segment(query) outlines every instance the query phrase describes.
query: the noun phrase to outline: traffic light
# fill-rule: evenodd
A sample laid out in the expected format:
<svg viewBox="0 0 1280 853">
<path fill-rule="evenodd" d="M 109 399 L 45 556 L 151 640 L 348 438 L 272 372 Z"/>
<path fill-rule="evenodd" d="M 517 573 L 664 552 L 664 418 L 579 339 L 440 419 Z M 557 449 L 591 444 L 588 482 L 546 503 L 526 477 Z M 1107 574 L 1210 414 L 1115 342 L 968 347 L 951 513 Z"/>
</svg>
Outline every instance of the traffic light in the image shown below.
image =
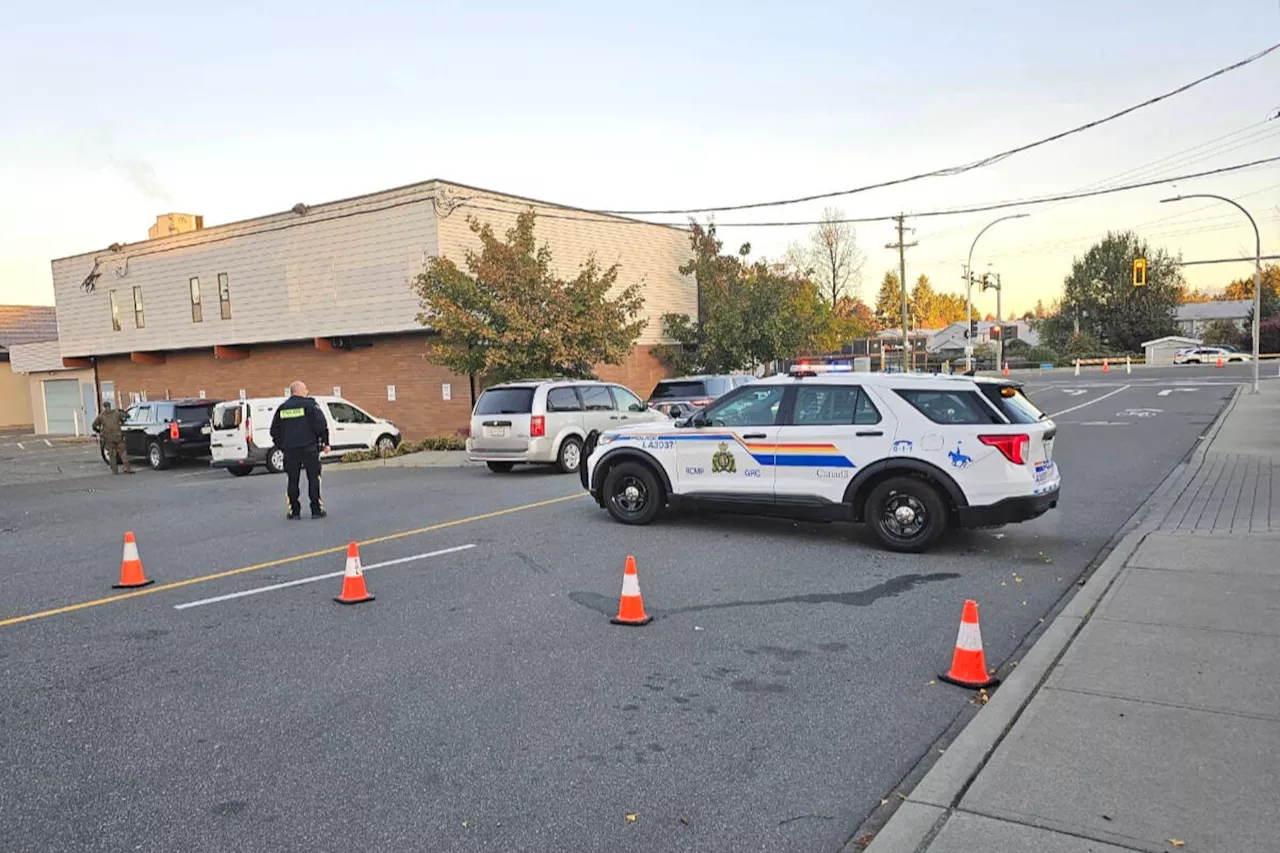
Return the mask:
<svg viewBox="0 0 1280 853">
<path fill-rule="evenodd" d="M 1136 287 L 1146 285 L 1147 264 L 1145 258 L 1136 258 L 1133 263 L 1132 284 Z"/>
<path fill-rule="evenodd" d="M 972 339 L 977 337 L 978 333 L 978 320 L 970 320 L 969 329 L 965 334 L 965 337 Z"/>
</svg>

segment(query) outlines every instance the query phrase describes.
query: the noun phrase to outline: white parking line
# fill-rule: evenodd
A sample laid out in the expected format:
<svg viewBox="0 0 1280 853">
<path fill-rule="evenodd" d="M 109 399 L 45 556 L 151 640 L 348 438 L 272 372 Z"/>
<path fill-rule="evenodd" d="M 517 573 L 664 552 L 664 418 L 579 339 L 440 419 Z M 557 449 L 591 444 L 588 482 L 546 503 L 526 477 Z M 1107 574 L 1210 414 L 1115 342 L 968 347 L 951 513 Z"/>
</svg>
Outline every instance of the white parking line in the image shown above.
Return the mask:
<svg viewBox="0 0 1280 853">
<path fill-rule="evenodd" d="M 53 447 L 52 443 L 47 439 L 44 439 L 44 443 L 49 447 Z"/>
<path fill-rule="evenodd" d="M 1106 399 L 1132 387 L 1127 384 L 1117 389 L 1106 394 L 1073 407 L 1052 414 L 1048 417 L 1054 418 L 1083 408 Z"/>
<path fill-rule="evenodd" d="M 19 448 L 25 450 L 23 443 L 19 442 L 18 441 L 17 445 Z"/>
<path fill-rule="evenodd" d="M 239 598 L 300 585 L 345 575 L 345 569 L 337 571 L 281 583 L 175 605 L 174 609 L 180 610 Z M 458 552 L 476 548 L 474 543 L 425 553 L 423 553 L 361 567 L 365 571 Z"/>
</svg>

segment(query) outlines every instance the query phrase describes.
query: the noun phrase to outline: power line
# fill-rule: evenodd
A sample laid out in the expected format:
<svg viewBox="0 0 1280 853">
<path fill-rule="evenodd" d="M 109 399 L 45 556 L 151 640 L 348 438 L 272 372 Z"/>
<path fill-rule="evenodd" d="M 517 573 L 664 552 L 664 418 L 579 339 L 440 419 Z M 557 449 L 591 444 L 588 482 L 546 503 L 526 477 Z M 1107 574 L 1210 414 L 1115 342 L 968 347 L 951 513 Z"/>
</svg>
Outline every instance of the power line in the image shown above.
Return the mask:
<svg viewBox="0 0 1280 853">
<path fill-rule="evenodd" d="M 1102 125 L 1185 92 L 1208 81 L 1253 63 L 1280 48 L 1278 43 L 1248 57 L 1174 89 L 1101 118 L 1032 142 L 1003 151 L 964 165 L 953 166 L 844 190 L 814 194 L 806 196 L 755 203 L 675 209 L 635 210 L 609 210 L 605 212 L 621 215 L 643 216 L 660 215 L 681 215 L 733 211 L 796 204 L 855 194 L 921 180 L 926 178 L 953 176 L 1000 162 L 1012 156 Z"/>
<path fill-rule="evenodd" d="M 1165 177 L 1129 184 L 1085 191 L 999 202 L 967 207 L 925 211 L 908 214 L 914 218 L 925 218 L 960 215 L 1063 201 L 1112 194 L 1216 175 L 1230 173 L 1280 162 L 1280 155 L 1200 172 Z M 828 223 L 835 224 L 863 224 L 895 220 L 898 213 L 874 216 L 844 218 L 829 220 L 800 220 L 714 223 L 717 228 L 736 227 L 779 227 L 812 226 Z M 658 222 L 634 219 L 616 219 L 616 215 L 583 210 L 581 215 L 538 213 L 538 218 L 665 227 L 682 227 L 680 223 Z M 458 206 L 470 209 L 515 215 L 530 208 L 526 205 L 518 209 L 485 206 L 466 201 Z"/>
</svg>

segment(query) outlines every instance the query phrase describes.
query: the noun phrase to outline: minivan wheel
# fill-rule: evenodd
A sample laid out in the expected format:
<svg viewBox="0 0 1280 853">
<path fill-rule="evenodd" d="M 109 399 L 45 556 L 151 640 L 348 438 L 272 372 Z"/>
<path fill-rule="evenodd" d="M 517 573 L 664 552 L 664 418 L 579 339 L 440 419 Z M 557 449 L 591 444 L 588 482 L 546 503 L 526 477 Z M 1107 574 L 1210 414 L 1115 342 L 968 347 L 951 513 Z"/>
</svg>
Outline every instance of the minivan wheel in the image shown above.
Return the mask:
<svg viewBox="0 0 1280 853">
<path fill-rule="evenodd" d="M 926 481 L 916 477 L 894 477 L 880 484 L 871 492 L 864 510 L 864 517 L 882 546 L 889 550 L 910 553 L 918 553 L 928 550 L 944 532 L 948 523 L 946 507 L 936 489 Z"/>
<path fill-rule="evenodd" d="M 169 461 L 166 457 L 162 448 L 158 442 L 151 442 L 148 447 L 148 451 L 147 456 L 150 467 L 154 470 L 163 470 L 169 467 Z"/>
<path fill-rule="evenodd" d="M 377 450 L 382 454 L 388 454 L 395 450 L 397 443 L 394 437 L 388 434 L 384 434 L 378 438 L 375 445 Z"/>
<path fill-rule="evenodd" d="M 266 460 L 266 467 L 269 472 L 274 473 L 282 473 L 284 470 L 284 453 L 282 449 L 278 448 L 273 448 L 269 453 Z"/>
<path fill-rule="evenodd" d="M 486 463 L 490 471 L 496 473 L 509 473 L 513 468 L 515 463 L 507 462 L 499 462 L 491 461 Z"/>
<path fill-rule="evenodd" d="M 227 469 L 230 474 L 237 477 L 241 477 L 250 474 L 252 470 L 252 466 L 245 465 L 243 466 L 239 466 L 231 467 Z"/>
<path fill-rule="evenodd" d="M 577 472 L 581 463 L 583 445 L 581 440 L 575 436 L 568 436 L 562 443 L 558 453 L 557 464 L 560 473 L 571 474 Z"/>
<path fill-rule="evenodd" d="M 638 462 L 622 462 L 609 470 L 603 485 L 603 493 L 607 510 L 615 520 L 627 525 L 647 525 L 655 519 L 666 502 L 662 486 L 652 469 Z"/>
</svg>

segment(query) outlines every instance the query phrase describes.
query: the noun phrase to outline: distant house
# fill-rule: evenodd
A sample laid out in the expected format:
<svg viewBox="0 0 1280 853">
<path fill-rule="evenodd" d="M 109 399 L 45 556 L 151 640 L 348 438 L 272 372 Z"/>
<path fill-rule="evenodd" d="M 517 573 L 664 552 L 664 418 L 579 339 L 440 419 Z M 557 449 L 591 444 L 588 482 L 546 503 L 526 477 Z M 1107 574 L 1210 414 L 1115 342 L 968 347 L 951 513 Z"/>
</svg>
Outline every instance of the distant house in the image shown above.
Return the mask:
<svg viewBox="0 0 1280 853">
<path fill-rule="evenodd" d="M 928 351 L 932 353 L 956 351 L 962 352 L 966 345 L 980 346 L 993 340 L 992 329 L 998 325 L 1002 327 L 1006 344 L 1014 340 L 1021 340 L 1032 346 L 1039 346 L 1039 333 L 1024 321 L 1011 321 L 1001 324 L 985 321 L 977 321 L 977 334 L 972 341 L 965 336 L 966 324 L 962 321 L 949 325 L 932 336 L 928 344 Z"/>
<path fill-rule="evenodd" d="M 58 336 L 55 307 L 49 306 L 0 305 L 0 428 L 31 428 L 34 422 L 27 377 L 17 374 L 10 370 L 10 347 L 31 342 L 56 340 Z"/>
<path fill-rule="evenodd" d="M 1239 300 L 1215 301 L 1197 303 L 1189 303 L 1178 306 L 1175 317 L 1180 332 L 1184 335 L 1192 337 L 1201 337 L 1210 323 L 1223 320 L 1230 321 L 1239 329 L 1243 329 L 1253 303 L 1251 299 Z"/>
</svg>

